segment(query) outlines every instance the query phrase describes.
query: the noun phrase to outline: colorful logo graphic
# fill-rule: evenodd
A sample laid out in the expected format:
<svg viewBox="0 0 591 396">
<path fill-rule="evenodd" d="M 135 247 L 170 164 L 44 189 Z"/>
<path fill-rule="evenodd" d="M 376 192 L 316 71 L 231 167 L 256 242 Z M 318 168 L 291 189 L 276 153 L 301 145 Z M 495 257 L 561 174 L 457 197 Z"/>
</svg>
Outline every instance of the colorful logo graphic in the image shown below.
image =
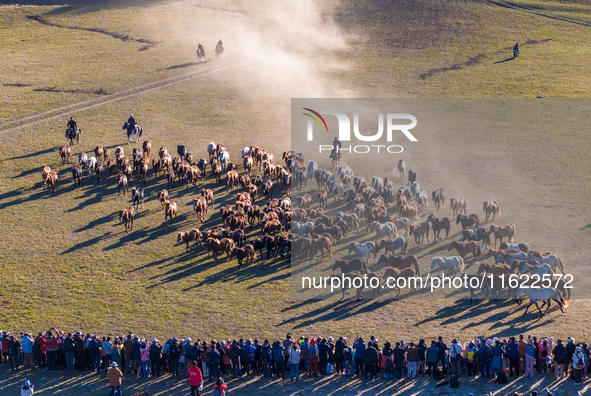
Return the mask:
<svg viewBox="0 0 591 396">
<path fill-rule="evenodd" d="M 317 119 L 320 118 L 320 119 L 324 125 L 327 133 L 328 133 L 328 128 L 326 123 L 323 117 L 317 112 L 311 109 L 307 108 L 302 108 L 312 113 L 318 117 L 318 118 L 317 118 L 312 115 L 305 113 L 301 113 L 313 119 L 319 126 L 321 130 L 323 130 L 322 125 L 321 125 L 319 120 Z"/>
</svg>

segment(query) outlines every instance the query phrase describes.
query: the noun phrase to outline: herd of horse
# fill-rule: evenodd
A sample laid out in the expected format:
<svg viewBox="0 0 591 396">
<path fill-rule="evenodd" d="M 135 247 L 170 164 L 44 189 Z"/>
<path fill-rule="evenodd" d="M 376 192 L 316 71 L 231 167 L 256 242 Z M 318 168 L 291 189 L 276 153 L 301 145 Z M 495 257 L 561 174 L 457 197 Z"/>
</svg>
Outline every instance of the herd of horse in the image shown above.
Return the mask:
<svg viewBox="0 0 591 396">
<path fill-rule="evenodd" d="M 337 244 L 342 243 L 349 233 L 363 229 L 368 236 L 361 241 L 348 242 L 343 253 L 350 255 L 335 260 L 332 276 L 340 276 L 351 279 L 365 276 L 369 279 L 380 279 L 383 283 L 388 277 L 412 279 L 421 276 L 417 256 L 408 252 L 413 236 L 416 247 L 422 248 L 431 242 L 430 232 L 434 242 L 442 239 L 441 231 L 445 231 L 445 239 L 449 238 L 453 224 L 461 226 L 460 238 L 449 243 L 447 250 L 452 256 L 436 256 L 431 258 L 431 271 L 462 276 L 466 273 L 466 258 L 473 259 L 479 275 L 492 276 L 490 283 L 481 285 L 485 299 L 491 292 L 496 301 L 504 287 L 508 297 L 515 297 L 520 304 L 519 295 L 527 295 L 533 305 L 542 300 L 549 304 L 550 294 L 563 310 L 571 293 L 564 281 L 552 282 L 552 286 L 540 289 L 528 288 L 537 278 L 565 272 L 563 264 L 556 254 L 531 250 L 528 243 L 512 244 L 517 228 L 512 224 L 483 226 L 479 213 L 468 213 L 467 199 L 455 196 L 447 202 L 453 216 L 440 216 L 439 212 L 446 209 L 444 188 L 437 188 L 429 194 L 421 189 L 416 171 L 406 169 L 405 160 L 400 160 L 394 174 L 398 176 L 401 184 L 407 174 L 407 184 L 396 188 L 394 177 L 372 177 L 371 181 L 362 176 L 357 176 L 349 166 L 337 166 L 336 170 L 320 169 L 315 161 L 310 160 L 307 169 L 293 170 L 296 189 L 315 179 L 318 192 L 316 200 L 312 191 L 293 199 L 297 206 L 292 215 L 292 248 L 294 260 L 298 258 L 309 266 L 322 261 L 325 256 L 331 257 Z M 492 200 L 483 201 L 484 223 L 496 221 L 501 214 L 499 202 Z M 498 279 L 512 276 L 519 280 L 518 287 L 510 287 L 508 282 L 501 284 Z M 421 214 L 429 205 L 429 195 L 435 210 L 424 219 Z M 325 209 L 329 201 L 334 202 L 337 212 L 330 217 Z M 355 291 L 358 299 L 362 294 L 363 286 Z M 387 267 L 382 275 L 377 272 L 383 266 Z M 479 290 L 471 289 L 470 298 Z M 492 257 L 495 263 L 485 262 Z M 343 288 L 343 299 L 347 291 Z"/>
<path fill-rule="evenodd" d="M 514 224 L 481 226 L 480 215 L 467 212 L 467 199 L 455 196 L 448 201 L 452 217 L 438 215 L 445 207 L 445 190 L 439 187 L 430 194 L 422 190 L 415 171 L 407 170 L 404 160 L 398 161 L 397 172 L 400 184 L 407 174 L 407 183 L 397 188 L 393 177 L 373 177 L 370 181 L 361 176 L 356 176 L 349 166 L 339 166 L 340 158 L 333 162 L 337 171 L 322 169 L 311 159 L 306 166 L 304 154 L 286 150 L 281 157 L 285 165 L 275 163 L 274 155 L 263 148 L 251 145 L 242 149 L 242 172 L 230 158 L 230 154 L 223 144 L 210 143 L 206 148 L 207 155 L 196 160 L 184 145 L 177 145 L 177 156 L 173 159 L 166 147 L 161 147 L 156 158 L 151 158 L 151 140 L 144 140 L 141 148 L 134 148 L 129 159 L 123 146 L 116 146 L 113 159 L 108 148 L 97 145 L 91 154 L 83 152 L 78 155 L 78 164 L 71 167 L 74 186 L 81 186 L 84 173 L 101 183 L 103 172 L 117 179 L 118 195 L 126 196 L 131 180 L 147 184 L 150 166 L 155 180 L 162 171 L 169 187 L 158 192 L 158 199 L 165 214 L 164 223 L 172 225 L 179 211 L 179 205 L 168 197 L 177 182 L 186 182 L 187 189 L 210 176 L 219 187 L 225 174 L 226 194 L 231 195 L 235 188 L 239 189 L 233 204 L 221 204 L 219 214 L 220 226 L 205 230 L 195 227 L 177 234 L 177 243 L 184 243 L 189 250 L 191 241 L 204 248 L 215 262 L 224 253 L 227 259 L 237 258 L 240 269 L 266 252 L 268 259 L 294 255 L 294 259 L 302 257 L 311 264 L 332 256 L 335 245 L 343 242 L 348 233 L 365 228 L 370 240 L 349 243 L 347 252 L 354 258 L 336 260 L 333 267 L 350 277 L 365 276 L 379 279 L 421 276 L 417 256 L 408 252 L 413 236 L 415 245 L 420 248 L 433 241 L 442 239 L 441 231 L 445 231 L 445 239 L 449 238 L 454 223 L 461 226 L 461 238 L 450 243 L 447 252 L 455 251 L 457 255 L 431 257 L 431 269 L 438 273 L 464 275 L 466 256 L 471 255 L 478 268 L 495 277 L 522 274 L 543 275 L 565 270 L 556 253 L 532 251 L 527 243 L 511 244 L 516 233 Z M 128 232 L 132 231 L 135 213 L 144 202 L 144 189 L 139 185 L 131 189 L 133 205 L 120 210 L 119 217 Z M 198 197 L 193 199 L 193 210 L 201 223 L 205 222 L 209 207 L 214 208 L 214 190 L 202 188 Z M 498 201 L 488 200 L 483 202 L 486 223 L 501 215 Z M 55 192 L 57 184 L 57 174 L 44 164 L 42 170 L 43 183 Z M 316 182 L 318 192 L 296 196 L 292 207 L 291 193 L 292 175 L 295 189 L 300 192 L 311 182 Z M 58 150 L 63 164 L 70 162 L 71 147 L 67 144 Z M 260 227 L 260 235 L 247 242 L 245 228 Z M 134 131 L 127 129 L 128 145 L 134 135 L 137 143 L 143 132 L 138 125 Z M 345 206 L 331 217 L 324 211 L 332 199 L 334 206 Z M 383 275 L 368 271 L 371 256 L 375 267 L 387 266 Z M 566 306 L 566 290 L 558 290 L 556 296 L 561 308 Z M 429 195 L 435 210 L 423 221 L 422 214 L 429 205 Z M 491 291 L 496 300 L 501 290 L 484 288 L 485 296 Z M 533 304 L 537 301 L 531 290 L 527 292 Z M 520 293 L 524 295 L 527 284 L 521 283 Z M 496 261 L 492 265 L 485 262 L 491 257 Z M 251 173 L 258 167 L 258 175 Z M 363 291 L 357 290 L 358 298 Z"/>
<path fill-rule="evenodd" d="M 253 145 L 245 147 L 241 152 L 242 162 L 242 172 L 238 170 L 238 165 L 230 161 L 230 155 L 224 144 L 209 143 L 204 151 L 208 154 L 198 159 L 194 158 L 185 145 L 177 145 L 177 156 L 173 158 L 166 147 L 161 147 L 156 157 L 151 158 L 152 144 L 151 140 L 144 140 L 141 147 L 134 147 L 128 158 L 123 146 L 116 146 L 112 154 L 111 149 L 99 145 L 91 152 L 80 152 L 71 170 L 74 187 L 81 187 L 84 178 L 95 179 L 98 184 L 113 177 L 117 185 L 117 198 L 124 198 L 130 190 L 133 204 L 120 210 L 119 217 L 127 233 L 132 232 L 135 214 L 144 206 L 146 184 L 152 179 L 157 181 L 163 175 L 168 187 L 158 192 L 157 197 L 164 214 L 164 224 L 173 224 L 179 212 L 179 204 L 169 197 L 176 183 L 186 183 L 186 189 L 208 179 L 220 188 L 225 181 L 225 196 L 230 198 L 233 204 L 221 204 L 219 214 L 220 226 L 201 231 L 198 227 L 177 234 L 177 243 L 182 241 L 189 250 L 191 241 L 203 247 L 216 262 L 220 254 L 225 253 L 228 260 L 237 257 L 239 268 L 255 259 L 257 249 L 262 256 L 265 248 L 267 252 L 267 258 L 283 257 L 291 252 L 291 201 L 289 197 L 291 190 L 291 171 L 297 161 L 304 161 L 292 151 L 283 152 L 282 160 L 285 164 L 276 164 L 274 155 L 263 148 Z M 198 222 L 204 223 L 209 210 L 214 208 L 214 190 L 202 187 L 198 196 L 191 201 Z M 43 182 L 55 193 L 57 185 L 57 173 L 44 164 L 41 171 Z M 138 124 L 133 129 L 124 124 L 122 129 L 127 131 L 128 145 L 134 136 L 136 144 L 144 131 Z M 66 145 L 59 148 L 62 164 L 69 164 L 72 156 L 71 145 Z M 245 227 L 260 228 L 260 235 L 250 241 L 246 240 Z M 234 201 L 232 194 L 235 189 L 240 189 Z M 129 188 L 133 180 L 138 185 Z M 259 170 L 257 176 L 253 172 L 254 168 Z M 72 135 L 66 134 L 66 138 L 71 139 Z"/>
</svg>

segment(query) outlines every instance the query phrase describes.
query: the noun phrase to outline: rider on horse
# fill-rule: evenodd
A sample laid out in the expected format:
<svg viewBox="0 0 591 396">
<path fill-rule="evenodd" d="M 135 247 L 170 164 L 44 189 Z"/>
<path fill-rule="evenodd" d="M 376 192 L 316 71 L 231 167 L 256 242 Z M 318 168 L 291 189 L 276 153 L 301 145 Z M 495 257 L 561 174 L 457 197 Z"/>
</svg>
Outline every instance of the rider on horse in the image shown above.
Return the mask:
<svg viewBox="0 0 591 396">
<path fill-rule="evenodd" d="M 127 122 L 128 124 L 128 130 L 131 135 L 135 130 L 135 120 L 132 113 L 130 116 Z"/>
<path fill-rule="evenodd" d="M 339 156 L 340 154 L 340 152 L 338 152 L 338 149 L 340 149 L 342 145 L 340 141 L 339 141 L 337 137 L 336 136 L 333 142 L 333 148 L 331 152 L 330 158 L 332 159 L 336 151 Z"/>
<path fill-rule="evenodd" d="M 197 55 L 199 58 L 200 53 L 204 54 L 204 48 L 202 44 L 200 43 L 199 42 L 197 51 Z"/>
<path fill-rule="evenodd" d="M 76 129 L 77 129 L 77 125 L 76 123 L 73 119 L 73 117 L 72 116 L 67 124 L 67 132 L 75 133 Z"/>
</svg>

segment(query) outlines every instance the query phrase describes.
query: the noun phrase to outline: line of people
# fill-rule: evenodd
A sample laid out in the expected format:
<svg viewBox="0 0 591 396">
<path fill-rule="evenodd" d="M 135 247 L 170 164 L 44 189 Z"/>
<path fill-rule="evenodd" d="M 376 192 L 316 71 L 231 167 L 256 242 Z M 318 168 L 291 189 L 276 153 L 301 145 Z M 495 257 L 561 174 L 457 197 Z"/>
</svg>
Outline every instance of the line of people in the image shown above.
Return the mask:
<svg viewBox="0 0 591 396">
<path fill-rule="evenodd" d="M 510 377 L 555 374 L 558 378 L 570 374 L 578 385 L 586 377 L 591 355 L 589 346 L 569 338 L 566 343 L 559 339 L 555 343 L 552 337 L 537 338 L 511 337 L 507 340 L 477 338 L 462 344 L 454 339 L 449 346 L 440 338 L 427 343 L 422 338 L 416 343 L 402 340 L 393 344 L 386 342 L 382 344 L 373 335 L 367 343 L 360 336 L 351 343 L 344 336 L 336 340 L 331 337 L 308 338 L 303 336 L 296 340 L 289 332 L 283 341 L 258 340 L 208 341 L 172 338 L 162 343 L 157 339 L 142 339 L 132 334 L 122 337 L 101 337 L 89 334 L 63 332 L 53 328 L 34 337 L 28 333 L 21 333 L 20 340 L 4 331 L 0 340 L 2 362 L 13 370 L 19 370 L 21 366 L 54 372 L 63 368 L 69 372 L 90 370 L 106 373 L 113 364 L 122 369 L 122 374 L 149 377 L 168 373 L 174 376 L 188 376 L 194 361 L 204 377 L 212 382 L 225 376 L 244 377 L 256 376 L 289 378 L 297 382 L 302 372 L 310 376 L 343 375 L 347 377 L 357 375 L 372 380 L 380 376 L 385 379 L 424 376 L 429 375 L 435 377 L 449 373 L 460 377 L 465 373 L 469 378 L 497 376 L 501 373 L 508 373 Z"/>
</svg>

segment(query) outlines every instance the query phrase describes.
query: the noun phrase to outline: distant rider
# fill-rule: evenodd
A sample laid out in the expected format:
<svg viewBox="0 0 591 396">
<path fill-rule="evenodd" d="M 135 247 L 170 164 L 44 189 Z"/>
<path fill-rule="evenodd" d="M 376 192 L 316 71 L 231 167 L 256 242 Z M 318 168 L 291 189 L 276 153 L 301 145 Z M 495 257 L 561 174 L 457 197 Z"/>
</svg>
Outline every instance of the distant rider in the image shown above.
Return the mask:
<svg viewBox="0 0 591 396">
<path fill-rule="evenodd" d="M 333 155 L 336 151 L 338 154 L 337 148 L 340 149 L 342 144 L 341 143 L 336 136 L 333 142 L 333 148 L 331 152 L 330 158 L 333 158 Z"/>
<path fill-rule="evenodd" d="M 515 55 L 519 54 L 519 45 L 520 44 L 516 43 L 513 48 L 514 54 Z"/>
<path fill-rule="evenodd" d="M 67 124 L 68 132 L 75 132 L 76 128 L 77 130 L 77 125 L 75 121 L 74 122 L 73 117 L 71 117 Z"/>
<path fill-rule="evenodd" d="M 127 122 L 130 133 L 134 133 L 133 132 L 135 129 L 135 120 L 132 113 L 130 116 Z"/>
<path fill-rule="evenodd" d="M 200 52 L 204 57 L 204 48 L 200 42 L 198 45 L 197 54 L 198 58 L 200 56 Z"/>
</svg>

